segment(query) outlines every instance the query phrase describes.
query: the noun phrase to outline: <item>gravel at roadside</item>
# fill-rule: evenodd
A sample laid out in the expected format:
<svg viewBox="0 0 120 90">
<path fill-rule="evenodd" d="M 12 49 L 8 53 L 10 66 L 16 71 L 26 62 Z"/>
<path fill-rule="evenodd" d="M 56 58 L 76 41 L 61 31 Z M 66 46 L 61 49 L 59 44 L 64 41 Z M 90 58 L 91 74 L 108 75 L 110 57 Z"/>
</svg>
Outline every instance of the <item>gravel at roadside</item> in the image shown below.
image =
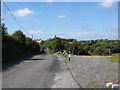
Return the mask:
<svg viewBox="0 0 120 90">
<path fill-rule="evenodd" d="M 117 83 L 118 79 L 118 63 L 114 63 L 110 62 L 110 60 L 100 57 L 88 57 L 76 56 L 72 56 L 71 58 L 71 62 L 70 60 L 69 62 L 67 58 L 67 63 L 70 69 L 70 70 L 73 74 L 77 81 L 81 84 L 82 88 L 101 88 L 105 87 L 105 84 L 110 81 L 114 82 L 112 83 Z"/>
<path fill-rule="evenodd" d="M 105 84 L 109 82 L 114 82 L 112 83 L 117 84 L 118 82 L 118 63 L 114 63 L 110 62 L 111 61 L 102 57 L 93 57 L 77 56 L 73 56 L 71 57 L 71 61 L 67 60 L 69 59 L 62 56 L 58 56 L 58 59 L 61 64 L 61 67 L 62 71 L 58 73 L 56 73 L 56 76 L 54 80 L 55 83 L 54 84 L 52 87 L 53 88 L 80 88 L 79 86 L 80 84 L 81 88 L 106 88 Z"/>
</svg>

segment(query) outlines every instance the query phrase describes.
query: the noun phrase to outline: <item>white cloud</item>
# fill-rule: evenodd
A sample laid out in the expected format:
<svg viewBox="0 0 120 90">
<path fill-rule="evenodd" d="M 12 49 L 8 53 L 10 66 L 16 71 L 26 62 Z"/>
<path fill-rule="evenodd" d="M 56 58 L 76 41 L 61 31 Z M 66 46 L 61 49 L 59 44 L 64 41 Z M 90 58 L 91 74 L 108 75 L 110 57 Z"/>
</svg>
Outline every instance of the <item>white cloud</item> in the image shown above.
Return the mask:
<svg viewBox="0 0 120 90">
<path fill-rule="evenodd" d="M 68 17 L 64 15 L 60 15 L 60 16 L 57 17 L 60 18 L 62 19 Z"/>
<path fill-rule="evenodd" d="M 117 33 L 116 31 L 115 33 L 113 29 L 113 32 L 109 31 L 104 31 L 106 30 L 101 31 L 103 30 L 99 31 L 94 30 L 96 31 L 92 30 L 94 31 L 86 31 L 72 32 L 44 32 L 40 30 L 31 30 L 26 32 L 28 33 L 26 34 L 30 35 L 34 35 L 34 38 L 39 38 L 44 39 L 53 38 L 55 35 L 62 38 L 74 38 L 80 40 L 89 40 L 104 39 L 117 39 L 118 38 Z"/>
<path fill-rule="evenodd" d="M 45 32 L 38 30 L 32 30 L 28 31 L 28 33 L 32 34 L 36 34 L 45 33 Z"/>
<path fill-rule="evenodd" d="M 25 9 L 20 9 L 16 11 L 13 12 L 14 15 L 19 16 L 26 16 L 35 12 L 27 8 L 23 8 Z"/>
<path fill-rule="evenodd" d="M 117 32 L 118 30 L 119 29 L 120 29 L 120 27 L 119 27 L 116 25 L 112 25 L 108 26 L 104 26 L 101 31 L 105 32 L 103 31 L 112 32 Z"/>
<path fill-rule="evenodd" d="M 54 0 L 47 0 L 47 2 L 54 2 Z"/>
<path fill-rule="evenodd" d="M 113 30 L 118 30 L 120 28 L 117 26 L 109 26 L 108 29 Z"/>
<path fill-rule="evenodd" d="M 72 32 L 69 34 L 76 36 L 84 36 L 87 35 L 85 36 L 94 35 L 97 33 L 93 31 L 82 31 L 80 32 Z"/>
<path fill-rule="evenodd" d="M 64 34 L 66 32 L 56 32 L 59 34 Z"/>
<path fill-rule="evenodd" d="M 65 34 L 65 32 L 53 32 L 50 34 Z"/>
<path fill-rule="evenodd" d="M 100 5 L 100 6 L 108 8 L 112 7 L 113 5 L 116 0 L 103 0 L 102 4 L 101 2 Z"/>
</svg>

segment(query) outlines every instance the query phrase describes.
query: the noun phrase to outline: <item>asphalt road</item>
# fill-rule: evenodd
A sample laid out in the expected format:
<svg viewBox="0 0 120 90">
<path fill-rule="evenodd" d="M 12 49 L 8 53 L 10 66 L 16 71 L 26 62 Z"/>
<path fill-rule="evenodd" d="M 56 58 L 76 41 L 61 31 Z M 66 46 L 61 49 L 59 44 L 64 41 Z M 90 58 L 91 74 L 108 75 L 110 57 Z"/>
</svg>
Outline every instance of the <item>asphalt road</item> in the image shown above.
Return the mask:
<svg viewBox="0 0 120 90">
<path fill-rule="evenodd" d="M 50 88 L 54 83 L 55 73 L 59 72 L 60 69 L 59 68 L 60 66 L 57 56 L 53 55 L 35 55 L 35 56 L 22 59 L 23 60 L 19 60 L 19 61 L 20 62 L 8 63 L 3 66 L 2 79 L 2 87 L 5 88 Z M 15 65 L 12 65 L 13 64 Z"/>
<path fill-rule="evenodd" d="M 114 63 L 110 62 L 110 60 L 104 58 L 98 57 L 91 57 L 73 56 L 71 57 L 71 61 L 67 60 L 69 59 L 62 56 L 50 55 L 35 55 L 35 56 L 22 59 L 17 62 L 7 63 L 9 64 L 4 65 L 2 73 L 2 87 L 5 88 L 102 88 L 104 87 L 106 82 L 109 82 L 109 80 L 113 81 L 117 80 L 118 74 L 118 63 Z"/>
</svg>

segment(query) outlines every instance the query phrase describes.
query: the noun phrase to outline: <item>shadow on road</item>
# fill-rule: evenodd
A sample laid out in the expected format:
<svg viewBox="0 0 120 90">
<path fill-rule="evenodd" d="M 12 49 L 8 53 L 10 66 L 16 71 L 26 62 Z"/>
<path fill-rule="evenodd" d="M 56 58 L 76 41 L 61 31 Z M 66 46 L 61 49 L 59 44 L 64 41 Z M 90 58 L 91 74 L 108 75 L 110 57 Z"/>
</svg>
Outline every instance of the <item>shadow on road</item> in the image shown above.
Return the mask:
<svg viewBox="0 0 120 90">
<path fill-rule="evenodd" d="M 46 60 L 44 59 L 28 59 L 31 60 Z"/>
<path fill-rule="evenodd" d="M 2 71 L 3 71 L 11 70 L 9 69 L 16 65 L 18 65 L 24 61 L 39 60 L 46 60 L 41 57 L 42 58 L 33 58 L 34 55 L 31 56 L 29 56 L 22 58 L 18 59 L 5 63 L 2 64 Z"/>
</svg>

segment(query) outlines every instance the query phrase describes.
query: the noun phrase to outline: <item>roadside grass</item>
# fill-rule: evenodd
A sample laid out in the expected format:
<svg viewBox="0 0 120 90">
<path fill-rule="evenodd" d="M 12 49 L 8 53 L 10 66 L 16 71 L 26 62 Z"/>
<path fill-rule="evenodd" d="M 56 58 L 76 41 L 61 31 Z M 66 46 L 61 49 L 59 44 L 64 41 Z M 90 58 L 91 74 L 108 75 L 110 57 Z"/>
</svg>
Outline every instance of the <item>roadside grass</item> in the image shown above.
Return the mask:
<svg viewBox="0 0 120 90">
<path fill-rule="evenodd" d="M 102 82 L 99 80 L 94 80 L 94 82 Z"/>
<path fill-rule="evenodd" d="M 120 53 L 116 53 L 118 54 L 112 54 L 111 57 L 107 57 L 107 60 L 108 58 L 111 62 L 116 63 L 120 63 Z"/>
</svg>

